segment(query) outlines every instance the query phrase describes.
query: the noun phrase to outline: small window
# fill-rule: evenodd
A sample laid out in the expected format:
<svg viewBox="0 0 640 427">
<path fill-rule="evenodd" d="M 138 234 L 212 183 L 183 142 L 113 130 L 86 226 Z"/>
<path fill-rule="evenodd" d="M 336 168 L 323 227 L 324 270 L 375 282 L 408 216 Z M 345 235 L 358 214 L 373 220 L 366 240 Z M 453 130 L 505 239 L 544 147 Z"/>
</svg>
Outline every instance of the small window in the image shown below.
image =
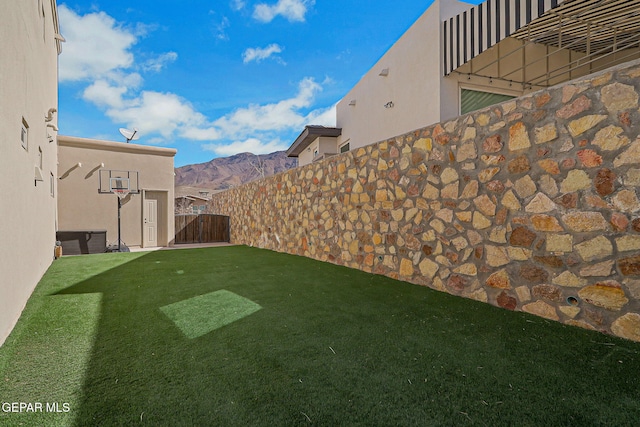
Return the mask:
<svg viewBox="0 0 640 427">
<path fill-rule="evenodd" d="M 41 170 L 43 167 L 43 152 L 41 147 L 38 147 L 37 161 L 37 165 Z"/>
<path fill-rule="evenodd" d="M 55 182 L 54 175 L 51 171 L 50 174 L 50 191 L 51 197 L 55 197 Z"/>
<path fill-rule="evenodd" d="M 350 143 L 346 143 L 340 147 L 340 153 L 344 153 L 349 151 L 350 149 Z"/>
<path fill-rule="evenodd" d="M 20 140 L 21 138 L 21 144 L 24 149 L 28 151 L 28 133 L 29 127 L 25 119 L 23 117 L 22 121 L 21 132 Z"/>
<path fill-rule="evenodd" d="M 314 152 L 313 157 L 315 158 L 317 157 L 319 152 L 317 147 L 316 149 L 315 147 L 313 154 Z"/>
<path fill-rule="evenodd" d="M 494 93 L 467 89 L 462 89 L 461 94 L 460 113 L 465 114 L 496 104 L 515 98 L 515 96 Z"/>
</svg>

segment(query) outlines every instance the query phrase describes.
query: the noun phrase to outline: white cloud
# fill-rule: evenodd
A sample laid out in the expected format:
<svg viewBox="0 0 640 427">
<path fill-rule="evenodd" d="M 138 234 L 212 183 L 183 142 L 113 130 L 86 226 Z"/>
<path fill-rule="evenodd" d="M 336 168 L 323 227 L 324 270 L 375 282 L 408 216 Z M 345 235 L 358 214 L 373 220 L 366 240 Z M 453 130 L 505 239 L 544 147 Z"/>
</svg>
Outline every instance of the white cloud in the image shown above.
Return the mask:
<svg viewBox="0 0 640 427">
<path fill-rule="evenodd" d="M 134 60 L 134 55 L 128 50 L 137 42 L 136 35 L 118 25 L 114 19 L 103 12 L 90 13 L 81 17 L 64 5 L 60 5 L 58 9 L 63 32 L 67 41 L 60 59 L 59 72 L 60 82 L 81 80 L 103 76 L 115 70 L 132 67 Z"/>
<path fill-rule="evenodd" d="M 305 117 L 298 111 L 310 106 L 316 93 L 322 89 L 312 78 L 305 78 L 299 84 L 298 92 L 295 97 L 283 100 L 276 103 L 261 105 L 251 105 L 245 108 L 241 108 L 217 120 L 214 124 L 221 129 L 223 135 L 233 138 L 241 138 L 257 131 L 275 131 L 292 128 L 299 128 L 304 125 Z"/>
<path fill-rule="evenodd" d="M 129 128 L 137 127 L 141 133 L 158 143 L 157 134 L 165 141 L 176 136 L 199 141 L 216 139 L 220 133 L 188 101 L 175 94 L 150 91 L 138 92 L 144 80 L 136 69 L 148 72 L 159 72 L 168 64 L 177 60 L 177 53 L 169 52 L 158 55 L 136 66 L 134 54 L 129 51 L 137 41 L 137 35 L 142 35 L 152 27 L 141 24 L 137 25 L 135 34 L 125 29 L 111 17 L 102 11 L 80 16 L 63 5 L 60 8 L 60 17 L 67 42 L 60 64 L 60 81 L 86 80 L 90 82 L 82 94 L 83 99 L 103 109 L 108 117 L 115 123 L 124 124 Z"/>
<path fill-rule="evenodd" d="M 167 64 L 177 61 L 178 55 L 176 52 L 167 52 L 156 57 L 148 60 L 143 64 L 142 68 L 146 71 L 160 72 Z"/>
<path fill-rule="evenodd" d="M 264 3 L 257 4 L 254 9 L 253 17 L 259 21 L 267 23 L 272 21 L 276 17 L 280 15 L 292 22 L 304 22 L 308 7 L 315 5 L 315 0 L 278 0 L 277 4 L 271 5 Z"/>
<path fill-rule="evenodd" d="M 175 94 L 150 91 L 143 91 L 138 96 L 128 99 L 120 99 L 120 102 L 114 102 L 106 108 L 106 113 L 114 122 L 125 123 L 129 127 L 137 127 L 142 135 L 160 134 L 166 141 L 177 136 L 193 140 L 210 140 L 219 136 L 218 131 L 213 128 L 204 115 L 195 110 L 189 102 Z"/>
<path fill-rule="evenodd" d="M 262 105 L 251 105 L 245 108 L 240 108 L 212 122 L 205 116 L 199 112 L 186 100 L 173 93 L 164 93 L 148 91 L 130 95 L 126 87 L 113 84 L 105 80 L 97 80 L 84 91 L 83 98 L 105 110 L 105 114 L 115 122 L 124 124 L 130 128 L 137 127 L 142 135 L 160 135 L 165 141 L 178 137 L 196 141 L 245 140 L 245 142 L 257 138 L 271 138 L 272 142 L 266 145 L 265 150 L 272 150 L 274 143 L 274 132 L 302 129 L 305 124 L 314 124 L 331 125 L 331 115 L 335 115 L 334 108 L 315 110 L 305 115 L 300 111 L 311 106 L 316 93 L 322 89 L 312 78 L 305 78 L 299 84 L 298 93 L 293 97 L 274 103 Z M 237 147 L 236 142 L 230 146 Z"/>
<path fill-rule="evenodd" d="M 142 77 L 139 73 L 135 72 L 127 72 L 127 70 L 123 70 L 121 71 L 116 71 L 106 74 L 105 78 L 112 82 L 117 82 L 117 84 L 126 87 L 130 90 L 135 89 L 141 87 L 144 81 Z"/>
<path fill-rule="evenodd" d="M 119 87 L 110 85 L 110 83 L 105 80 L 98 80 L 84 90 L 83 95 L 83 99 L 87 100 L 100 107 L 116 108 L 121 108 L 124 106 L 123 97 L 127 91 L 127 87 L 119 86 Z"/>
<path fill-rule="evenodd" d="M 214 122 L 215 127 L 220 130 L 219 142 L 204 144 L 202 148 L 222 156 L 236 154 L 240 152 L 251 152 L 255 154 L 264 154 L 287 149 L 293 140 L 282 141 L 277 135 L 284 133 L 297 133 L 308 124 L 316 124 L 328 126 L 335 126 L 335 106 L 324 109 L 313 110 L 305 115 L 301 112 L 312 105 L 316 94 L 323 88 L 311 78 L 305 78 L 299 84 L 297 94 L 293 97 L 274 103 L 262 105 L 251 105 L 245 108 L 238 109 Z M 226 140 L 235 141 L 227 144 L 221 141 Z"/>
<path fill-rule="evenodd" d="M 264 48 L 247 48 L 243 54 L 243 61 L 245 64 L 254 61 L 259 62 L 272 56 L 278 53 L 282 53 L 282 47 L 275 43 L 271 44 Z"/>
<path fill-rule="evenodd" d="M 219 155 L 227 155 L 247 151 L 261 154 L 286 149 L 291 142 L 286 135 L 297 133 L 307 124 L 331 125 L 331 115 L 335 116 L 334 108 L 313 110 L 315 97 L 324 84 L 331 84 L 327 79 L 321 84 L 308 77 L 299 82 L 297 91 L 293 96 L 268 104 L 253 104 L 233 111 L 219 118 L 209 118 L 200 112 L 187 100 L 174 93 L 149 90 L 144 90 L 142 72 L 161 72 L 167 64 L 177 60 L 177 52 L 168 52 L 152 57 L 144 52 L 139 55 L 150 60 L 137 62 L 132 50 L 141 34 L 152 27 L 141 24 L 130 27 L 139 29 L 129 31 L 104 12 L 96 12 L 80 16 L 61 4 L 60 8 L 61 24 L 68 41 L 60 62 L 61 82 L 80 81 L 87 83 L 81 98 L 101 109 L 114 124 L 131 128 L 138 128 L 144 143 L 161 144 L 180 139 L 209 143 L 202 147 Z M 258 61 L 272 57 L 283 50 L 281 46 L 274 44 L 266 47 L 245 51 L 245 62 Z M 288 3 L 282 0 L 276 6 Z"/>
<path fill-rule="evenodd" d="M 329 127 L 336 127 L 336 104 L 328 108 L 315 110 L 310 113 L 306 117 L 306 124 L 311 125 L 317 125 Z"/>
<path fill-rule="evenodd" d="M 246 2 L 243 0 L 232 0 L 230 4 L 231 4 L 231 8 L 236 11 L 238 11 L 244 9 L 246 5 Z"/>
<path fill-rule="evenodd" d="M 279 140 L 274 140 L 266 142 L 256 138 L 250 138 L 243 141 L 236 141 L 230 144 L 207 144 L 203 145 L 203 149 L 210 151 L 220 156 L 228 156 L 240 153 L 247 152 L 255 154 L 269 154 L 278 151 L 286 150 L 290 145 Z"/>
<path fill-rule="evenodd" d="M 178 56 L 176 52 L 169 52 L 163 53 L 137 66 L 135 62 L 135 57 L 131 50 L 139 39 L 155 29 L 156 25 L 135 24 L 132 29 L 125 28 L 122 24 L 117 23 L 115 19 L 103 12 L 95 12 L 80 16 L 66 6 L 62 4 L 59 8 L 59 15 L 66 42 L 63 53 L 60 58 L 59 73 L 60 82 L 105 79 L 128 85 L 139 86 L 142 80 L 141 76 L 131 71 L 136 68 L 148 72 L 159 72 L 168 64 L 175 61 Z M 134 79 L 129 76 L 135 74 Z"/>
<path fill-rule="evenodd" d="M 225 16 L 226 17 L 223 17 L 219 23 L 215 24 L 214 31 L 215 36 L 217 40 L 225 41 L 229 40 L 229 37 L 227 33 L 227 29 L 231 26 L 230 20 Z"/>
<path fill-rule="evenodd" d="M 181 130 L 180 136 L 187 139 L 195 141 L 207 141 L 216 140 L 220 138 L 220 132 L 216 127 L 211 126 L 209 127 L 200 128 L 196 127 L 186 127 Z"/>
<path fill-rule="evenodd" d="M 106 80 L 98 80 L 84 90 L 83 99 L 96 105 L 104 110 L 106 115 L 115 123 L 125 124 L 129 128 L 137 127 L 142 135 L 157 143 L 177 137 L 198 141 L 207 141 L 214 140 L 220 137 L 220 132 L 200 113 L 186 100 L 173 93 L 163 93 L 152 91 L 144 91 L 127 95 L 130 91 L 125 86 L 112 84 Z M 161 139 L 152 137 L 159 134 Z"/>
</svg>

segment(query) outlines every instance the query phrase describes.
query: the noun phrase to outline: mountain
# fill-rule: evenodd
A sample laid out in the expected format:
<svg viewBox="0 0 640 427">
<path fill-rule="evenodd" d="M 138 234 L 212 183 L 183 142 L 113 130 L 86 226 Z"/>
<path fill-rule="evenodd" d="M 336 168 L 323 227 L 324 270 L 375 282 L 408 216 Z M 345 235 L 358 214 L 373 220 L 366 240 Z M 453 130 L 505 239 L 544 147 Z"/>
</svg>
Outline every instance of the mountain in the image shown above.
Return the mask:
<svg viewBox="0 0 640 427">
<path fill-rule="evenodd" d="M 268 176 L 293 168 L 297 165 L 296 159 L 287 157 L 283 150 L 265 155 L 256 155 L 249 153 L 241 153 L 230 157 L 216 158 L 206 163 L 188 165 L 175 169 L 175 174 L 176 195 L 179 187 L 193 187 L 211 190 L 222 190 Z"/>
</svg>

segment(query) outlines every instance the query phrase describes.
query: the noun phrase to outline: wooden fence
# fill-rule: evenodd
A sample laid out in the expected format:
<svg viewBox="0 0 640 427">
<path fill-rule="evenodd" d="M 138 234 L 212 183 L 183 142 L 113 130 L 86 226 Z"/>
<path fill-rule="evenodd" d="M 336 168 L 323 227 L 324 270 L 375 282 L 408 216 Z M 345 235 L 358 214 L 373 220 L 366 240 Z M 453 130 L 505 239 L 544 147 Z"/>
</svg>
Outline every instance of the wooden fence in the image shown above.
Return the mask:
<svg viewBox="0 0 640 427">
<path fill-rule="evenodd" d="M 175 230 L 176 234 L 175 239 L 175 244 L 199 243 L 230 242 L 230 222 L 228 216 L 208 214 L 183 214 L 181 215 L 175 215 Z"/>
</svg>

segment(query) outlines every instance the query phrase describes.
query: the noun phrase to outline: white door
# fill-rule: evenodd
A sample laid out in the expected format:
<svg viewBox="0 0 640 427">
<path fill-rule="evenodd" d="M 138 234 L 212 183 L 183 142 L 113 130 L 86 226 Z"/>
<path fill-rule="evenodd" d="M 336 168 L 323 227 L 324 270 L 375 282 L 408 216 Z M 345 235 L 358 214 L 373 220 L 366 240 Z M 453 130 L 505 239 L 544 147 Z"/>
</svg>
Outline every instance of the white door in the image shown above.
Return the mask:
<svg viewBox="0 0 640 427">
<path fill-rule="evenodd" d="M 158 200 L 153 199 L 145 199 L 144 225 L 145 229 L 145 240 L 144 247 L 156 247 L 158 243 L 157 233 L 158 229 L 157 201 Z"/>
</svg>

